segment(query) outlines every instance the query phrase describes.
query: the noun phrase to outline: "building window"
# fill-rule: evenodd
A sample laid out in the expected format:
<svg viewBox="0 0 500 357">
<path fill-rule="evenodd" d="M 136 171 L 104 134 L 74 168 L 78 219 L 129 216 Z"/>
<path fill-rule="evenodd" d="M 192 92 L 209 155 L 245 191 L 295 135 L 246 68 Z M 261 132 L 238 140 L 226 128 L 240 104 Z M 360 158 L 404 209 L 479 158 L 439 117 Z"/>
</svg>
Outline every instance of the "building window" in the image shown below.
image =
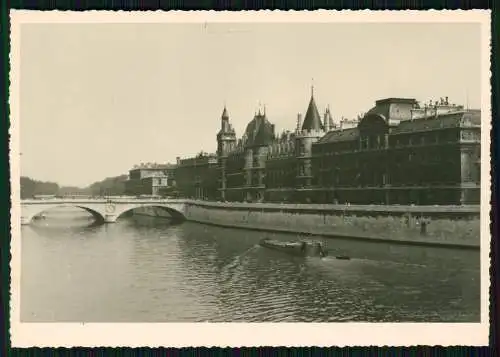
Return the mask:
<svg viewBox="0 0 500 357">
<path fill-rule="evenodd" d="M 304 143 L 301 143 L 299 148 L 300 148 L 299 154 L 302 156 L 304 156 L 306 153 L 306 148 Z"/>
<path fill-rule="evenodd" d="M 474 139 L 474 136 L 472 132 L 468 131 L 463 131 L 461 136 L 462 140 L 469 141 Z"/>
<path fill-rule="evenodd" d="M 365 150 L 368 149 L 368 138 L 363 136 L 363 137 L 360 138 L 360 148 L 361 150 Z"/>
</svg>

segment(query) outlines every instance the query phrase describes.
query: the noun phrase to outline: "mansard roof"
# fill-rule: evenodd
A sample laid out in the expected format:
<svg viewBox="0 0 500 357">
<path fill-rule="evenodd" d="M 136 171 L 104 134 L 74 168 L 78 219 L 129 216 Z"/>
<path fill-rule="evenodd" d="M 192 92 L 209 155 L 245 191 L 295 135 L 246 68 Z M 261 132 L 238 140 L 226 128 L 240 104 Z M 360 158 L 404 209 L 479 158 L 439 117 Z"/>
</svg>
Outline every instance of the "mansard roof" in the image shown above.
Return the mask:
<svg viewBox="0 0 500 357">
<path fill-rule="evenodd" d="M 481 112 L 476 110 L 471 110 L 467 111 L 463 111 L 446 113 L 436 116 L 430 116 L 426 118 L 420 118 L 412 120 L 406 120 L 399 123 L 399 125 L 392 130 L 392 134 L 400 134 L 413 132 L 428 131 L 432 130 L 457 127 L 478 126 L 481 124 Z"/>
<path fill-rule="evenodd" d="M 323 125 L 315 102 L 313 94 L 311 94 L 311 98 L 309 104 L 303 123 L 302 128 L 302 130 L 321 130 L 323 129 Z"/>
<path fill-rule="evenodd" d="M 351 141 L 358 139 L 359 135 L 359 131 L 357 127 L 356 128 L 352 128 L 340 130 L 335 130 L 331 131 L 323 136 L 316 144 L 328 144 L 336 142 L 340 142 Z"/>
<path fill-rule="evenodd" d="M 401 121 L 397 126 L 393 128 L 391 134 L 401 134 L 457 127 L 478 127 L 481 123 L 481 112 L 478 110 L 471 110 L 466 111 L 441 114 L 435 117 L 422 118 L 418 119 Z M 359 139 L 359 130 L 358 127 L 341 130 L 333 130 L 323 136 L 316 144 L 325 144 L 355 140 Z"/>
</svg>

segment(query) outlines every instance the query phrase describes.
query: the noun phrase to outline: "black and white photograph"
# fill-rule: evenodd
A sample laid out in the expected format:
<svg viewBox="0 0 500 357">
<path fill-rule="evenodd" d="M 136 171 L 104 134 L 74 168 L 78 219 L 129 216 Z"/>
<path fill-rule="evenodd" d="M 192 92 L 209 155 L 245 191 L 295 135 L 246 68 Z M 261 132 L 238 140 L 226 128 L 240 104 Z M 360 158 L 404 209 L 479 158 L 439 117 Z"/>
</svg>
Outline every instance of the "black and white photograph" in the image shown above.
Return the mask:
<svg viewBox="0 0 500 357">
<path fill-rule="evenodd" d="M 299 12 L 59 12 L 11 11 L 11 139 L 10 146 L 12 205 L 11 318 L 13 346 L 72 345 L 84 346 L 315 345 L 477 345 L 488 342 L 489 321 L 490 177 L 490 11 Z"/>
</svg>

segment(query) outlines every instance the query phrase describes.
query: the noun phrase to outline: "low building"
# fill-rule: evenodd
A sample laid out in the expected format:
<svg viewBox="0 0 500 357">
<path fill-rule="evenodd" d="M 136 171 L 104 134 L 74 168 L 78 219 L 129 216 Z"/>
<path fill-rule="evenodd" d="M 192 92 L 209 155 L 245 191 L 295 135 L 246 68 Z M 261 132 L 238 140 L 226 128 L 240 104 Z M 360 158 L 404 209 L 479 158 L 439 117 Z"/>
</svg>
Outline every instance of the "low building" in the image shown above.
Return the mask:
<svg viewBox="0 0 500 357">
<path fill-rule="evenodd" d="M 164 195 L 165 190 L 176 185 L 175 180 L 175 165 L 165 164 L 166 165 L 151 163 L 135 165 L 134 168 L 129 171 L 129 177 L 125 184 L 125 193 L 128 195 L 151 195 L 155 196 Z"/>
</svg>

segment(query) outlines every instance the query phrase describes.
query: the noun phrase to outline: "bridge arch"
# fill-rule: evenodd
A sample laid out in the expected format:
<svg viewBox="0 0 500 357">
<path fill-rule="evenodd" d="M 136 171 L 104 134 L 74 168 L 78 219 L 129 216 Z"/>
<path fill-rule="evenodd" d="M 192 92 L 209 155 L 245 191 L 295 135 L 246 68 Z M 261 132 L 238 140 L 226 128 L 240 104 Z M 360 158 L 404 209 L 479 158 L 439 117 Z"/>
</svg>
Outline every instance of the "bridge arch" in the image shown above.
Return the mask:
<svg viewBox="0 0 500 357">
<path fill-rule="evenodd" d="M 84 206 L 78 205 L 74 205 L 76 206 L 73 206 L 84 210 L 92 215 L 96 222 L 100 223 L 104 223 L 104 217 L 101 212 L 98 211 Z M 66 207 L 68 207 L 67 205 Z"/>
<path fill-rule="evenodd" d="M 91 214 L 95 221 L 99 223 L 104 223 L 105 219 L 103 213 L 99 210 L 85 205 L 68 203 L 63 203 L 59 204 L 47 204 L 37 205 L 28 210 L 27 214 L 23 214 L 22 219 L 24 224 L 29 224 L 33 219 L 35 217 L 45 212 L 48 212 L 55 209 L 65 207 L 75 207 L 83 210 Z"/>
<path fill-rule="evenodd" d="M 116 215 L 116 219 L 117 219 L 124 214 L 131 211 L 135 210 L 139 208 L 157 208 L 163 211 L 168 213 L 173 221 L 177 223 L 182 222 L 186 220 L 185 214 L 177 208 L 172 207 L 172 205 L 159 203 L 141 203 L 137 204 L 131 204 L 117 210 Z"/>
</svg>

